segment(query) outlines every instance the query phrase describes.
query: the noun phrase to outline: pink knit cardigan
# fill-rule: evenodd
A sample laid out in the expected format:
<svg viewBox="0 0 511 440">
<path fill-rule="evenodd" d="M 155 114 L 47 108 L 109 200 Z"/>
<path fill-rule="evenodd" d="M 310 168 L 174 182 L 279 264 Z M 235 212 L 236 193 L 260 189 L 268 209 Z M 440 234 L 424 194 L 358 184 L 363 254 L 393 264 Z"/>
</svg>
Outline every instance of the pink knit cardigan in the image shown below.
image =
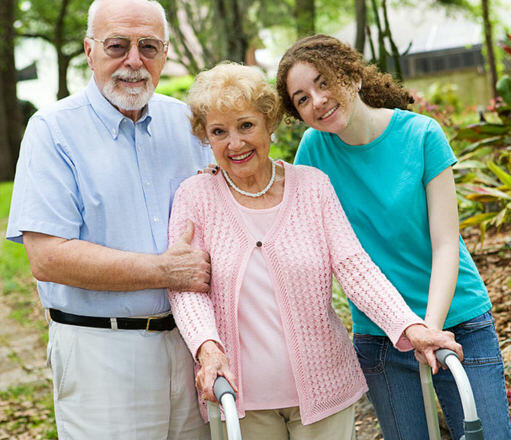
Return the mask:
<svg viewBox="0 0 511 440">
<path fill-rule="evenodd" d="M 243 393 L 243 377 L 240 371 L 240 351 L 237 308 L 240 289 L 249 258 L 258 241 L 262 242 L 262 250 L 275 290 L 276 300 L 279 307 L 290 360 L 297 387 L 302 423 L 311 424 L 354 404 L 368 389 L 347 331 L 331 306 L 332 271 L 349 298 L 377 324 L 382 328 L 399 350 L 411 349 L 410 344 L 402 334 L 409 325 L 424 322 L 408 308 L 402 298 L 362 248 L 347 219 L 327 176 L 317 169 L 284 163 L 286 180 L 282 205 L 273 226 L 264 237 L 252 237 L 243 222 L 224 178 L 220 175 L 203 174 L 191 177 L 182 183 L 174 198 L 169 230 L 169 243 L 174 243 L 182 233 L 188 218 L 195 223 L 193 245 L 211 254 L 211 288 L 209 294 L 169 292 L 169 299 L 176 322 L 186 343 L 194 357 L 202 343 L 209 339 L 221 342 L 230 360 L 231 368 L 238 378 L 240 392 L 237 401 L 240 417 L 244 416 Z M 201 401 L 201 412 L 206 419 L 206 404 Z"/>
</svg>

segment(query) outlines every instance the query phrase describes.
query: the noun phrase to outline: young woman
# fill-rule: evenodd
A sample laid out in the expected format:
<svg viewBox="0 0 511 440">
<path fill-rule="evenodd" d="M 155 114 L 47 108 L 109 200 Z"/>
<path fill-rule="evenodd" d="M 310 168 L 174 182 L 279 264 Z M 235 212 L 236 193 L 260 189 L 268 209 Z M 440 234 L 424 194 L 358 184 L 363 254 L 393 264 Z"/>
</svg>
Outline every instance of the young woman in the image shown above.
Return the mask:
<svg viewBox="0 0 511 440">
<path fill-rule="evenodd" d="M 464 365 L 471 382 L 486 438 L 509 440 L 511 435 L 502 361 L 486 288 L 459 234 L 455 188 L 451 166 L 457 162 L 439 124 L 430 118 L 406 110 L 413 100 L 408 92 L 393 81 L 392 77 L 365 63 L 358 52 L 333 37 L 318 35 L 299 40 L 284 55 L 279 65 L 277 86 L 286 114 L 302 120 L 311 127 L 304 135 L 294 163 L 316 166 L 329 176 L 349 220 L 366 251 L 400 292 L 409 306 L 433 328 L 451 330 L 462 345 L 465 357 Z M 367 316 L 351 303 L 354 326 L 354 344 L 369 387 L 369 397 L 375 407 L 385 439 L 416 439 L 428 438 L 417 362 L 411 352 L 397 352 L 379 327 L 368 320 Z M 442 371 L 434 376 L 434 384 L 453 438 L 462 436 L 462 408 L 454 382 L 449 372 Z"/>
</svg>

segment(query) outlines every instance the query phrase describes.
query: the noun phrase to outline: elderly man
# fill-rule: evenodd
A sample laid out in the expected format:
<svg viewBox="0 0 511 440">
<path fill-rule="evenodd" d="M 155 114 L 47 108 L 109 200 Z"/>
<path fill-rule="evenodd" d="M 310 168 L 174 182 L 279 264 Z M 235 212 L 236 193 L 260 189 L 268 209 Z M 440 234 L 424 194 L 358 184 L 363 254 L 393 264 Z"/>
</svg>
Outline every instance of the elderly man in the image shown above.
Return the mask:
<svg viewBox="0 0 511 440">
<path fill-rule="evenodd" d="M 181 181 L 206 165 L 210 160 L 209 153 L 190 133 L 186 106 L 177 100 L 153 94 L 166 59 L 168 27 L 162 6 L 153 0 L 97 0 L 90 6 L 88 32 L 83 45 L 93 77 L 85 90 L 37 113 L 30 121 L 23 141 L 16 176 L 7 239 L 24 243 L 43 304 L 51 317 L 48 351 L 54 382 L 55 410 L 59 439 L 208 439 L 208 429 L 199 417 L 193 382 L 193 363 L 170 314 L 165 288 L 206 292 L 209 288 L 209 257 L 189 245 L 193 235 L 192 223 L 176 246 L 167 249 L 167 226 L 173 195 Z"/>
</svg>

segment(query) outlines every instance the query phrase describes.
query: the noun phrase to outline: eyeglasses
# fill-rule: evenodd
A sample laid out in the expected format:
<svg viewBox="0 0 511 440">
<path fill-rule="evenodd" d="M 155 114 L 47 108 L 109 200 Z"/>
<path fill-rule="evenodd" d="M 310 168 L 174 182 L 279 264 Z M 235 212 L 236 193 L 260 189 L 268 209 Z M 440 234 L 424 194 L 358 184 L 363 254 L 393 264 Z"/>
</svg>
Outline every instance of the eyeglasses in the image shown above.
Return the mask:
<svg viewBox="0 0 511 440">
<path fill-rule="evenodd" d="M 105 53 L 112 58 L 120 58 L 126 56 L 130 49 L 132 40 L 126 37 L 119 36 L 117 37 L 113 37 L 102 40 L 91 38 L 92 40 L 103 44 L 103 48 Z M 138 49 L 141 56 L 147 59 L 153 59 L 167 49 L 167 43 L 155 38 L 147 37 L 143 37 L 136 40 Z"/>
</svg>

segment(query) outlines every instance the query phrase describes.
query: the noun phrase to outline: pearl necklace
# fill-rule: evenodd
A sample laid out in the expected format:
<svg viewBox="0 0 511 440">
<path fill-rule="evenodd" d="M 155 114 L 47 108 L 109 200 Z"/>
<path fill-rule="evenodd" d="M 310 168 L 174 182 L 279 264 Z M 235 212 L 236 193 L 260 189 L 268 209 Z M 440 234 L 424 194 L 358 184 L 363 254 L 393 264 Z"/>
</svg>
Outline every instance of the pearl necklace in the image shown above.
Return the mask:
<svg viewBox="0 0 511 440">
<path fill-rule="evenodd" d="M 237 187 L 231 179 L 226 171 L 222 169 L 222 172 L 226 180 L 233 189 L 239 193 L 246 196 L 254 198 L 260 197 L 269 191 L 273 184 L 275 179 L 276 171 L 275 162 L 270 158 L 272 165 L 272 175 L 270 180 L 268 184 L 264 189 L 259 192 L 255 193 L 250 193 L 241 189 Z"/>
</svg>

